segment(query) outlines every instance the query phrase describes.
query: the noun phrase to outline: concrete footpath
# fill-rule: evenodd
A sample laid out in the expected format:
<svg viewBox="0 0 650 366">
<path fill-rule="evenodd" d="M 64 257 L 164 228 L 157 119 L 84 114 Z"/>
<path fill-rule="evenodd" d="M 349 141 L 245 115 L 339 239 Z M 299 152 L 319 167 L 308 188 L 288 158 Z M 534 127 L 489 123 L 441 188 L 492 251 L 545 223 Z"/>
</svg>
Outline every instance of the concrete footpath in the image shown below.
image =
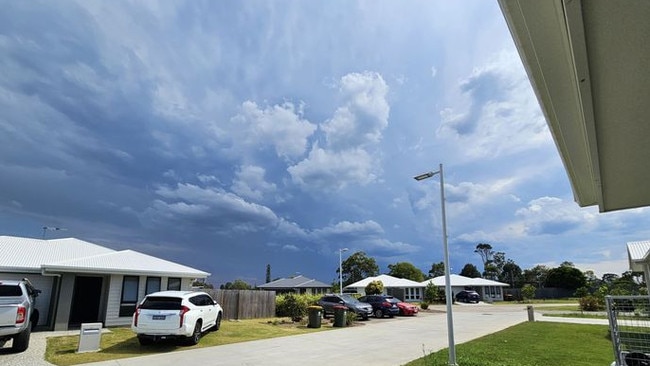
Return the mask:
<svg viewBox="0 0 650 366">
<path fill-rule="evenodd" d="M 415 317 L 402 317 L 378 319 L 373 318 L 359 326 L 309 334 L 240 343 L 200 349 L 87 364 L 95 366 L 134 366 L 139 365 L 174 366 L 190 364 L 213 365 L 262 365 L 266 366 L 283 365 L 329 365 L 334 364 L 386 366 L 401 365 L 448 346 L 446 317 L 445 313 L 422 313 Z M 454 306 L 454 326 L 455 342 L 459 344 L 498 331 L 527 320 L 525 307 L 511 307 L 474 305 L 472 306 Z"/>
</svg>

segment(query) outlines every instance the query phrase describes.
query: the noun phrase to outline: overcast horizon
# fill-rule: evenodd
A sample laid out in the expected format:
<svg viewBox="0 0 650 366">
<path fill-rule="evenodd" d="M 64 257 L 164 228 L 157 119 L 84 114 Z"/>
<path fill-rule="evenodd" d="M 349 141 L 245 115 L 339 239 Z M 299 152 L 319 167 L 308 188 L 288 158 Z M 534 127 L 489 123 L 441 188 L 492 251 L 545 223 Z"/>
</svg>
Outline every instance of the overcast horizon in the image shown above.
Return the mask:
<svg viewBox="0 0 650 366">
<path fill-rule="evenodd" d="M 412 177 L 444 165 L 447 223 L 452 273 L 458 273 L 467 262 L 483 268 L 475 245 L 486 242 L 525 269 L 541 264 L 554 267 L 568 260 L 584 271 L 620 274 L 628 269 L 626 242 L 650 239 L 650 212 L 647 207 L 600 214 L 597 207 L 581 208 L 575 203 L 568 177 L 496 1 L 286 1 L 258 2 L 247 0 L 234 2 L 164 1 L 4 1 L 0 19 L 0 210 L 0 235 L 42 238 L 44 226 L 66 229 L 45 232 L 46 238 L 74 237 L 118 250 L 131 249 L 212 273 L 208 281 L 217 286 L 239 278 L 253 285 L 264 283 L 268 263 L 274 279 L 299 274 L 328 283 L 336 281 L 340 248 L 349 248 L 342 259 L 359 250 L 376 259 L 383 274 L 390 263 L 410 262 L 427 274 L 432 263 L 442 261 L 442 243 L 439 176 L 417 182 Z"/>
</svg>

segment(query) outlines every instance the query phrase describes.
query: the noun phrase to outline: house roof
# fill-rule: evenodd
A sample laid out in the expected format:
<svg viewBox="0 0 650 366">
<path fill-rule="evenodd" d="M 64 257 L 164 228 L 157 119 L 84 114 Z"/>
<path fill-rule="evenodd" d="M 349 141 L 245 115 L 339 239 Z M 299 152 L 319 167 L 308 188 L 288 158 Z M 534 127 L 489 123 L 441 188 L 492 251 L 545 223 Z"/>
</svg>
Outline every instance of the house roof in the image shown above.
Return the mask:
<svg viewBox="0 0 650 366">
<path fill-rule="evenodd" d="M 282 278 L 274 281 L 256 286 L 259 288 L 263 288 L 273 289 L 277 288 L 282 289 L 305 288 L 329 288 L 332 286 L 313 279 L 311 279 L 301 275 L 298 276 L 286 278 Z"/>
<path fill-rule="evenodd" d="M 368 277 L 362 280 L 356 282 L 344 287 L 347 288 L 365 288 L 370 282 L 378 280 L 381 281 L 384 287 L 395 287 L 399 288 L 412 287 L 425 287 L 421 283 L 407 279 L 399 278 L 384 274 L 378 276 L 372 277 Z"/>
<path fill-rule="evenodd" d="M 629 263 L 631 270 L 637 272 L 643 272 L 646 266 L 650 266 L 650 239 L 645 241 L 641 241 L 631 242 L 627 243 L 627 247 Z"/>
<path fill-rule="evenodd" d="M 645 0 L 607 1 L 523 0 L 498 0 L 560 154 L 572 185 L 575 199 L 580 206 L 598 205 L 602 212 L 650 205 L 650 190 L 642 189 L 650 179 L 650 170 L 646 168 L 650 155 L 650 146 L 647 142 L 650 130 L 647 118 L 650 113 L 650 104 L 646 101 L 650 92 L 650 74 L 647 70 L 647 61 L 650 57 L 650 47 L 646 37 L 650 32 L 650 2 Z"/>
<path fill-rule="evenodd" d="M 471 278 L 455 274 L 450 274 L 450 282 L 451 286 L 455 287 L 474 286 L 499 286 L 503 287 L 510 285 L 496 281 L 480 278 Z M 439 276 L 432 279 L 426 280 L 420 283 L 425 286 L 430 282 L 437 286 L 445 286 L 445 276 Z"/>
<path fill-rule="evenodd" d="M 68 272 L 115 274 L 150 275 L 204 278 L 210 275 L 209 273 L 141 253 L 131 250 L 117 251 L 78 239 L 73 238 L 44 240 L 38 239 L 4 236 L 0 236 L 0 250 L 3 254 L 0 258 L 0 271 L 21 272 L 51 272 L 55 273 Z"/>
</svg>

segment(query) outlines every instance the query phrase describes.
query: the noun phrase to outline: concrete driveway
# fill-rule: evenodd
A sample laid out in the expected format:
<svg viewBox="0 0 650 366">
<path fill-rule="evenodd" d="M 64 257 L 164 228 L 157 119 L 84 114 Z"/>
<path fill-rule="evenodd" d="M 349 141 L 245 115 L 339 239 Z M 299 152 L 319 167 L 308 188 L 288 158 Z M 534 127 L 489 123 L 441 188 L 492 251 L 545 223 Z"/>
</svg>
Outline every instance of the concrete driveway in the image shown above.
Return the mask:
<svg viewBox="0 0 650 366">
<path fill-rule="evenodd" d="M 443 312 L 431 313 L 422 313 L 415 317 L 402 317 L 378 319 L 373 318 L 359 326 L 302 335 L 247 342 L 199 349 L 87 364 L 95 366 L 132 366 L 139 365 L 174 366 L 190 364 L 215 365 L 320 365 L 342 364 L 353 365 L 393 366 L 401 365 L 430 353 L 447 347 L 447 331 L 446 316 Z M 456 343 L 462 343 L 498 331 L 527 320 L 527 314 L 524 306 L 505 306 L 472 305 L 468 306 L 454 306 L 454 330 Z M 444 309 L 444 305 L 435 309 Z"/>
</svg>

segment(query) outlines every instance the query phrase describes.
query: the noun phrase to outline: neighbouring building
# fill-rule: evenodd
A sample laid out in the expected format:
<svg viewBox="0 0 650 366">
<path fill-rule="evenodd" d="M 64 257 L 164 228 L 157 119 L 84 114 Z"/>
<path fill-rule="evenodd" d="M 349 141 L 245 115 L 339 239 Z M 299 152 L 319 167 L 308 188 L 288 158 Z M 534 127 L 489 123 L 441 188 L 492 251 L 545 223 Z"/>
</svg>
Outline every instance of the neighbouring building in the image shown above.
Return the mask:
<svg viewBox="0 0 650 366">
<path fill-rule="evenodd" d="M 627 247 L 630 270 L 634 272 L 642 272 L 647 286 L 648 294 L 650 294 L 650 239 L 645 241 L 627 242 Z"/>
<path fill-rule="evenodd" d="M 354 292 L 365 295 L 365 288 L 370 282 L 377 281 L 381 281 L 384 287 L 384 294 L 394 296 L 406 302 L 417 302 L 422 301 L 425 285 L 421 283 L 407 279 L 399 278 L 384 274 L 373 277 L 369 277 L 344 287 L 344 292 Z"/>
<path fill-rule="evenodd" d="M 283 293 L 310 294 L 323 294 L 329 292 L 331 289 L 331 285 L 300 275 L 292 277 L 278 279 L 268 283 L 256 286 L 257 288 L 265 290 L 274 291 L 279 294 Z"/>
<path fill-rule="evenodd" d="M 36 300 L 36 307 L 40 313 L 38 325 L 40 329 L 63 330 L 79 327 L 81 323 L 94 322 L 102 322 L 106 326 L 128 325 L 137 304 L 146 294 L 161 290 L 189 290 L 193 280 L 207 278 L 210 274 L 206 272 L 131 250 L 118 251 L 85 241 L 73 238 L 43 240 L 39 239 L 7 236 L 0 236 L 0 279 L 17 279 L 28 278 L 41 293 Z"/>
<path fill-rule="evenodd" d="M 503 287 L 508 287 L 508 284 L 481 278 L 471 278 L 454 274 L 450 274 L 450 281 L 452 293 L 455 294 L 462 290 L 473 290 L 480 294 L 482 300 L 488 302 L 504 300 Z M 426 280 L 421 283 L 425 287 L 431 282 L 435 285 L 443 289 L 445 288 L 445 276 L 439 276 L 432 279 Z"/>
</svg>

